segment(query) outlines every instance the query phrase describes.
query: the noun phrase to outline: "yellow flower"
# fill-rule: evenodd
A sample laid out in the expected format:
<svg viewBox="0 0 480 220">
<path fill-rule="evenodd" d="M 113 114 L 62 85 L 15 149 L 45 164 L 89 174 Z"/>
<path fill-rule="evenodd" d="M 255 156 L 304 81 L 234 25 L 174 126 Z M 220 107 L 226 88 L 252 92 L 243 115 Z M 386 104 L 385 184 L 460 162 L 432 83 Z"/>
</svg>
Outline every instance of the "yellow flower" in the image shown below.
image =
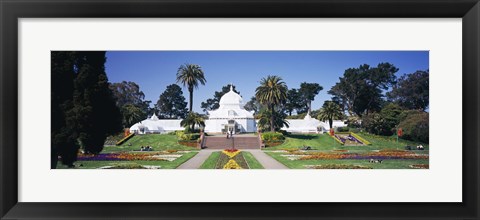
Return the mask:
<svg viewBox="0 0 480 220">
<path fill-rule="evenodd" d="M 232 151 L 234 152 L 227 150 L 223 150 L 222 152 L 230 158 L 232 158 L 236 156 L 236 155 L 240 153 L 240 150 Z"/>
<path fill-rule="evenodd" d="M 224 169 L 242 169 L 239 164 L 232 159 L 230 159 L 225 165 L 223 168 Z"/>
</svg>

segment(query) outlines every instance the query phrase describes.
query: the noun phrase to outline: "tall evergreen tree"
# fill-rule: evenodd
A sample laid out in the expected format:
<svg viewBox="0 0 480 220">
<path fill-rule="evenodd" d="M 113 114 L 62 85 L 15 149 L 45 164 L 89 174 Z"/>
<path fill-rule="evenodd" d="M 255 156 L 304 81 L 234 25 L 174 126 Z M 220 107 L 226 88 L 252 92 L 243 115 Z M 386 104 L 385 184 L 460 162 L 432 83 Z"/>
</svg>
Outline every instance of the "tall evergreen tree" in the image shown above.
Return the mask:
<svg viewBox="0 0 480 220">
<path fill-rule="evenodd" d="M 188 115 L 187 103 L 183 94 L 181 87 L 176 84 L 172 84 L 167 86 L 166 90 L 161 94 L 157 102 L 156 106 L 160 113 L 161 117 L 174 118 L 184 118 Z"/>
<path fill-rule="evenodd" d="M 74 67 L 75 59 L 75 52 L 64 52 L 52 51 L 51 54 L 51 168 L 56 169 L 59 155 L 62 159 L 62 164 L 69 166 L 73 166 L 73 163 L 76 159 L 77 152 L 79 147 L 76 141 L 77 135 L 75 129 L 75 123 L 71 119 L 73 112 L 73 101 L 72 103 L 74 87 L 73 81 L 75 77 Z"/>
<path fill-rule="evenodd" d="M 151 101 L 144 100 L 145 96 L 143 92 L 140 90 L 140 86 L 134 82 L 127 81 L 123 81 L 119 83 L 113 83 L 109 86 L 112 91 L 114 98 L 115 98 L 117 107 L 119 108 L 122 116 L 122 121 L 123 127 L 127 128 L 131 126 L 137 122 L 143 119 L 149 114 L 150 106 Z"/>
<path fill-rule="evenodd" d="M 257 100 L 255 96 L 251 97 L 250 101 L 249 101 L 245 104 L 244 109 L 248 111 L 253 111 L 255 115 L 256 114 L 260 111 L 261 107 L 261 105 Z"/>
<path fill-rule="evenodd" d="M 317 83 L 310 83 L 304 82 L 300 84 L 300 88 L 298 91 L 301 101 L 300 103 L 303 103 L 303 110 L 304 108 L 309 115 L 311 112 L 311 103 L 321 90 L 324 88 Z M 306 111 L 298 111 L 296 112 L 302 113 Z"/>
<path fill-rule="evenodd" d="M 102 151 L 104 142 L 106 137 L 120 131 L 121 129 L 121 115 L 109 86 L 109 84 L 104 65 L 106 61 L 105 52 L 96 51 L 94 52 L 77 52 L 77 63 L 78 73 L 74 83 L 75 88 L 73 96 L 74 109 L 78 126 L 79 135 L 78 140 L 81 146 L 87 152 L 97 154 Z"/>
<path fill-rule="evenodd" d="M 128 81 L 123 81 L 119 83 L 111 83 L 109 87 L 110 87 L 116 100 L 117 107 L 121 108 L 128 104 L 136 106 L 142 109 L 142 111 L 147 112 L 150 102 L 145 100 L 145 94 L 140 90 L 140 86 L 134 82 Z"/>
<path fill-rule="evenodd" d="M 360 117 L 369 112 L 379 111 L 384 101 L 383 98 L 383 92 L 392 87 L 396 82 L 395 73 L 399 70 L 395 66 L 389 63 L 381 63 L 374 67 L 370 67 L 369 65 L 365 64 L 357 68 L 350 68 L 345 71 L 343 77 L 340 77 L 338 82 L 327 92 L 333 96 L 334 100 L 339 101 L 341 105 L 345 107 L 351 117 L 352 116 L 356 115 Z"/>
<path fill-rule="evenodd" d="M 293 111 L 302 107 L 301 104 L 301 95 L 300 95 L 298 90 L 296 89 L 289 89 L 287 93 L 287 97 L 286 102 L 284 106 L 285 110 L 288 114 L 290 116 L 292 115 Z"/>
<path fill-rule="evenodd" d="M 399 104 L 399 105 L 408 109 L 423 110 L 428 109 L 429 101 L 429 70 L 425 71 L 417 71 L 411 74 L 404 75 L 400 77 L 397 84 L 393 86 L 392 91 L 388 92 L 387 96 L 390 100 L 395 102 Z"/>
</svg>

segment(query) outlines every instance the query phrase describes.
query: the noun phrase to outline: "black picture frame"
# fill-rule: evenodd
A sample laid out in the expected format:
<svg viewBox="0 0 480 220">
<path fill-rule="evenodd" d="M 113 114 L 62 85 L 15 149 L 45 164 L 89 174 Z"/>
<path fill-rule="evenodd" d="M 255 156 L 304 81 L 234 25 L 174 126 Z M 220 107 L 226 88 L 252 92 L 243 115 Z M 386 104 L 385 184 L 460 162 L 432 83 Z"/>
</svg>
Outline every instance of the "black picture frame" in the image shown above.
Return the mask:
<svg viewBox="0 0 480 220">
<path fill-rule="evenodd" d="M 328 219 L 478 219 L 479 195 L 479 130 L 479 100 L 480 6 L 477 0 L 273 0 L 126 0 L 111 1 L 106 0 L 0 0 L 1 29 L 0 48 L 1 57 L 0 62 L 0 156 L 1 164 L 0 219 L 173 219 Z M 24 203 L 18 202 L 18 74 L 18 18 L 133 18 L 136 17 L 210 17 L 215 18 L 238 17 L 287 17 L 346 17 L 395 18 L 399 17 L 414 18 L 462 18 L 463 62 L 462 88 L 463 114 L 463 141 L 463 202 L 459 203 Z"/>
</svg>

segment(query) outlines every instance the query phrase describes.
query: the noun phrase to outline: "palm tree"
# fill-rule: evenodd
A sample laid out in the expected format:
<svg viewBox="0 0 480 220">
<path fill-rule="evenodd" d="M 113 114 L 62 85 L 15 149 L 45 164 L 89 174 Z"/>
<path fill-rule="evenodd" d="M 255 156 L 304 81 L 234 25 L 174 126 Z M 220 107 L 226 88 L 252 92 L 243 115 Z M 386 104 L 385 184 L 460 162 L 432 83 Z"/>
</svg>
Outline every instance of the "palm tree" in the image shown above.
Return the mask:
<svg viewBox="0 0 480 220">
<path fill-rule="evenodd" d="M 140 121 L 146 117 L 146 115 L 141 109 L 136 106 L 131 104 L 127 104 L 121 108 L 121 112 L 123 116 L 123 120 L 122 121 L 124 128 L 129 127 L 136 123 L 136 122 Z"/>
<path fill-rule="evenodd" d="M 275 118 L 274 110 L 275 112 L 275 106 L 285 103 L 287 96 L 287 91 L 288 89 L 286 84 L 281 77 L 277 76 L 270 76 L 270 75 L 265 78 L 262 78 L 260 82 L 260 86 L 256 88 L 256 97 L 258 101 L 262 104 L 266 105 L 271 113 L 270 116 L 270 129 L 273 133 L 275 130 L 274 124 Z"/>
<path fill-rule="evenodd" d="M 191 131 L 194 131 L 195 125 L 199 125 L 201 127 L 205 127 L 205 121 L 203 117 L 202 118 L 200 114 L 194 112 L 190 112 L 185 119 L 182 120 L 180 124 L 182 126 L 188 128 L 190 127 Z"/>
<path fill-rule="evenodd" d="M 265 130 L 270 129 L 271 131 L 271 126 L 270 121 L 272 114 L 272 112 L 268 110 L 262 110 L 258 115 L 258 125 L 261 130 Z M 277 128 L 281 128 L 284 126 L 288 128 L 289 127 L 289 123 L 285 120 L 286 116 L 286 115 L 278 111 L 274 111 L 273 113 L 274 121 L 274 129 Z"/>
<path fill-rule="evenodd" d="M 333 119 L 337 119 L 342 117 L 343 115 L 342 111 L 339 105 L 332 101 L 325 101 L 325 102 L 322 108 L 319 113 L 318 118 L 320 121 L 324 121 L 328 120 L 330 127 L 331 129 L 333 125 Z"/>
<path fill-rule="evenodd" d="M 177 72 L 176 78 L 177 82 L 178 83 L 182 83 L 184 87 L 187 87 L 189 92 L 190 97 L 189 98 L 189 111 L 192 112 L 193 98 L 193 92 L 194 88 L 198 88 L 199 84 L 205 85 L 206 81 L 204 74 L 200 66 L 195 64 L 190 64 L 186 63 L 186 64 L 180 66 Z"/>
</svg>

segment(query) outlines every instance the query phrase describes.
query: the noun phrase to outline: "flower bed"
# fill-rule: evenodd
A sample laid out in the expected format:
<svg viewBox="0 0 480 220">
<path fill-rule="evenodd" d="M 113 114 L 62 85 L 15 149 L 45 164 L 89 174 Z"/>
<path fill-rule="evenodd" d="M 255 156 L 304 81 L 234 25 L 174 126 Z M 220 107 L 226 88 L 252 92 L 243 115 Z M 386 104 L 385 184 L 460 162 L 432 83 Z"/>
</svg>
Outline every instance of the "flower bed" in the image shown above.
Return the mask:
<svg viewBox="0 0 480 220">
<path fill-rule="evenodd" d="M 367 145 L 371 145 L 371 143 L 358 135 L 358 134 L 351 132 L 350 131 L 350 135 L 351 135 L 355 138 L 360 141 L 364 144 Z"/>
<path fill-rule="evenodd" d="M 362 160 L 366 159 L 367 160 L 372 159 L 376 160 L 397 159 L 428 159 L 429 155 L 417 154 L 408 151 L 394 150 L 383 150 L 378 152 L 356 153 L 350 153 L 330 152 L 332 153 L 322 152 L 307 153 L 301 152 L 291 152 L 291 154 L 296 154 L 305 155 L 299 158 L 301 160 L 321 160 L 342 159 L 355 159 Z"/>
<path fill-rule="evenodd" d="M 344 145 L 345 140 L 346 139 L 342 138 L 336 134 L 333 136 L 331 137 L 335 139 L 334 140 L 342 145 Z"/>
<path fill-rule="evenodd" d="M 276 141 L 268 141 L 264 142 L 266 148 L 267 147 L 274 147 L 280 145 L 284 143 L 284 140 L 278 140 Z"/>
<path fill-rule="evenodd" d="M 305 165 L 306 168 L 311 169 L 374 169 L 371 167 L 369 167 L 357 165 L 353 165 L 337 164 L 328 164 L 324 165 Z"/>
<path fill-rule="evenodd" d="M 409 166 L 412 168 L 417 169 L 429 169 L 429 165 L 427 164 L 413 164 Z"/>
<path fill-rule="evenodd" d="M 224 165 L 223 169 L 242 169 L 240 165 L 238 163 L 237 164 L 235 160 L 231 159 Z"/>
<path fill-rule="evenodd" d="M 217 162 L 215 166 L 215 169 L 249 169 L 247 162 L 246 162 L 241 151 L 236 149 L 228 149 L 230 150 L 225 150 L 221 153 Z"/>
<path fill-rule="evenodd" d="M 137 160 L 150 161 L 170 161 L 172 160 L 165 157 L 160 156 L 166 154 L 157 152 L 149 153 L 130 153 L 122 152 L 120 153 L 116 153 L 100 154 L 96 155 L 90 154 L 81 154 L 77 156 L 77 160 L 80 161 L 133 161 Z"/>
<path fill-rule="evenodd" d="M 235 156 L 240 153 L 240 150 L 236 149 L 229 149 L 222 151 L 222 153 L 227 155 L 230 159 L 234 157 Z"/>
<path fill-rule="evenodd" d="M 196 148 L 198 144 L 198 141 L 194 140 L 192 141 L 188 141 L 180 140 L 177 142 L 181 145 L 187 146 L 190 147 L 194 147 Z"/>
<path fill-rule="evenodd" d="M 355 145 L 359 145 L 357 144 L 364 145 L 371 145 L 371 143 L 366 140 L 358 135 L 352 132 L 337 132 L 331 137 L 333 138 L 339 143 L 343 145 L 347 144 L 348 143 L 352 143 Z"/>
<path fill-rule="evenodd" d="M 297 152 L 300 150 L 296 148 L 283 148 L 285 149 L 281 149 L 283 150 L 290 153 Z"/>
</svg>

